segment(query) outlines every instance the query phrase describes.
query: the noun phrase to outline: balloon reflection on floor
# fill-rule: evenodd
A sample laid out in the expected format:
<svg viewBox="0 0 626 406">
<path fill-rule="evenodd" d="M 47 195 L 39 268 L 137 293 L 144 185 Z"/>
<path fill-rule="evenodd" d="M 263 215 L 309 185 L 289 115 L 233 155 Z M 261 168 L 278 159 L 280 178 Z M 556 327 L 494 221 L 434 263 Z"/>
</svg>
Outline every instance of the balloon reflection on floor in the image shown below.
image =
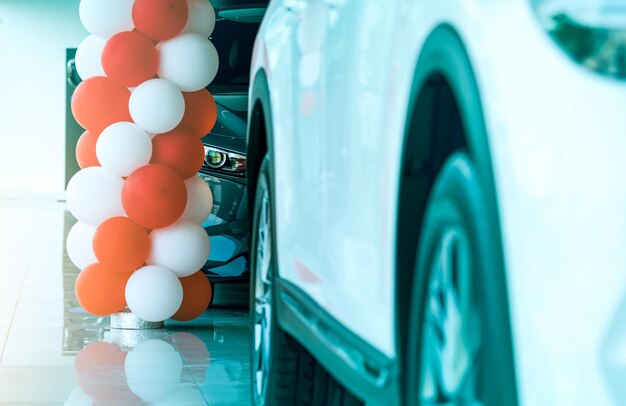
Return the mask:
<svg viewBox="0 0 626 406">
<path fill-rule="evenodd" d="M 219 386 L 220 393 L 218 403 L 238 402 L 242 400 L 234 387 L 230 391 L 224 392 L 224 384 L 239 379 L 245 372 L 242 364 L 234 360 L 220 359 L 215 366 L 211 364 L 211 354 L 205 342 L 213 341 L 218 347 L 224 338 L 218 330 L 198 330 L 197 335 L 189 332 L 177 332 L 169 333 L 164 330 L 110 330 L 104 340 L 91 343 L 78 353 L 75 363 L 75 369 L 78 385 L 67 399 L 66 405 L 105 404 L 142 404 L 146 403 L 164 405 L 196 404 L 203 405 L 212 400 L 207 395 L 206 386 Z"/>
</svg>

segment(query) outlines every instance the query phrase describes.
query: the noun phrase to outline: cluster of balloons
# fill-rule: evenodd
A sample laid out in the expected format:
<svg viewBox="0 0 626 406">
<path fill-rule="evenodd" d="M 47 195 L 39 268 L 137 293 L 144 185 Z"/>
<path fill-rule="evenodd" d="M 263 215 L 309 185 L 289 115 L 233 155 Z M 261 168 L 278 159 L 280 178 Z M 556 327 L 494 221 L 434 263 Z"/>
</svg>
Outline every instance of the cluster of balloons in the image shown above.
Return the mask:
<svg viewBox="0 0 626 406">
<path fill-rule="evenodd" d="M 78 221 L 68 235 L 67 247 L 70 260 L 82 270 L 76 281 L 77 298 L 85 310 L 96 315 L 109 315 L 127 307 L 142 319 L 155 322 L 171 318 L 183 321 L 198 317 L 208 306 L 212 294 L 209 282 L 200 270 L 209 256 L 209 239 L 201 224 L 212 210 L 212 196 L 208 185 L 196 175 L 204 162 L 204 148 L 201 140 L 215 125 L 218 110 L 212 96 L 205 88 L 216 76 L 219 56 L 208 38 L 215 26 L 215 12 L 208 0 L 80 0 L 80 19 L 91 35 L 80 44 L 76 54 L 76 67 L 83 81 L 76 89 L 70 105 L 75 119 L 86 130 L 77 143 L 76 157 L 81 169 L 68 183 L 66 195 L 68 208 Z"/>
</svg>

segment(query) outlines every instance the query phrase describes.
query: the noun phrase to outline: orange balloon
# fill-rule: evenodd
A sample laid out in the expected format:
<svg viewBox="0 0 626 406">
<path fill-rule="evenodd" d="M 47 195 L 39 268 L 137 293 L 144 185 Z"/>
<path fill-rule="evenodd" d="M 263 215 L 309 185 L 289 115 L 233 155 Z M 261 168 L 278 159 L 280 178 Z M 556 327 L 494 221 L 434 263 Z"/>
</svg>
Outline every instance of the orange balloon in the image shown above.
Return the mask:
<svg viewBox="0 0 626 406">
<path fill-rule="evenodd" d="M 155 136 L 152 141 L 153 145 L 151 163 L 165 165 L 175 170 L 184 180 L 196 175 L 202 166 L 204 159 L 204 147 L 202 141 L 190 133 L 183 129 L 175 129 L 167 133 Z"/>
<path fill-rule="evenodd" d="M 105 221 L 96 229 L 93 240 L 93 248 L 95 255 L 99 262 L 112 271 L 117 272 L 132 272 L 141 267 L 145 262 L 149 254 L 150 248 L 150 244 L 148 234 L 144 228 L 136 224 L 127 217 L 113 217 Z"/>
<path fill-rule="evenodd" d="M 201 270 L 192 275 L 180 279 L 183 289 L 183 300 L 179 309 L 171 318 L 178 321 L 189 321 L 198 317 L 208 308 L 212 295 L 212 289 L 208 279 Z"/>
<path fill-rule="evenodd" d="M 188 15 L 188 8 L 186 0 L 135 0 L 132 10 L 132 17 L 135 24 L 136 30 L 144 34 L 154 40 L 161 41 L 173 38 L 180 33 L 187 23 Z"/>
<path fill-rule="evenodd" d="M 159 58 L 154 44 L 145 36 L 138 32 L 129 31 L 119 33 L 113 36 L 107 41 L 102 53 L 102 65 L 107 77 L 127 87 L 135 87 L 147 80 L 153 78 L 157 71 Z"/>
<path fill-rule="evenodd" d="M 106 316 L 117 312 L 121 310 L 126 306 L 125 291 L 126 284 L 131 275 L 130 273 L 122 273 L 112 272 L 103 265 L 99 263 L 95 263 L 90 265 L 80 272 L 76 280 L 75 287 L 75 291 L 78 301 L 84 310 L 94 315 L 101 316 Z"/>
<path fill-rule="evenodd" d="M 183 96 L 185 101 L 185 112 L 182 120 L 178 127 L 183 128 L 189 131 L 194 135 L 201 138 L 208 134 L 213 128 L 217 120 L 217 105 L 214 98 L 208 90 L 203 89 L 195 92 L 183 92 Z"/>
<path fill-rule="evenodd" d="M 81 136 L 78 141 L 76 147 L 76 159 L 78 164 L 81 169 L 94 166 L 101 166 L 97 158 L 96 153 L 96 143 L 98 139 L 100 134 L 89 131 L 85 131 Z"/>
<path fill-rule="evenodd" d="M 124 184 L 122 191 L 122 204 L 129 217 L 136 223 L 148 229 L 154 229 L 166 227 L 178 220 L 184 211 L 187 201 L 186 187 L 182 178 L 172 169 L 166 166 L 157 164 L 149 164 L 138 169 L 129 175 Z"/>
<path fill-rule="evenodd" d="M 92 77 L 80 83 L 76 89 L 72 98 L 71 107 L 74 116 L 77 122 L 84 128 L 88 130 L 99 134 L 103 130 L 111 124 L 122 121 L 132 122 L 128 106 L 131 93 L 127 88 L 106 77 L 99 76 L 97 77 Z"/>
<path fill-rule="evenodd" d="M 75 360 L 74 365 L 78 385 L 83 392 L 95 401 L 109 402 L 107 404 L 118 402 L 138 402 L 141 400 L 128 388 L 124 367 L 127 353 L 122 351 L 115 345 L 105 342 L 93 342 L 78 353 Z"/>
</svg>

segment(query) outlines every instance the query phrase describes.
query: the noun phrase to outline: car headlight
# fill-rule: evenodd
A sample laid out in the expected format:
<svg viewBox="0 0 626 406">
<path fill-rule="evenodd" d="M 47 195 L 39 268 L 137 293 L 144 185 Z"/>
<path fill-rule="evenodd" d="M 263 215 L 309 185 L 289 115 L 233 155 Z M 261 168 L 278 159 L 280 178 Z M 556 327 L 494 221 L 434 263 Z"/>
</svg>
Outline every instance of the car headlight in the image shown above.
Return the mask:
<svg viewBox="0 0 626 406">
<path fill-rule="evenodd" d="M 626 1 L 622 0 L 530 0 L 543 26 L 550 35 L 571 58 L 581 65 L 598 73 L 622 79 L 626 77 Z"/>
<path fill-rule="evenodd" d="M 211 148 L 207 148 L 205 157 L 205 160 L 208 166 L 214 169 L 221 168 L 225 163 L 227 159 L 227 154 L 217 150 Z"/>
<path fill-rule="evenodd" d="M 235 153 L 210 146 L 205 145 L 205 164 L 209 169 L 229 172 L 233 172 L 239 174 L 245 173 L 246 169 L 246 163 L 247 161 L 245 156 Z"/>
</svg>

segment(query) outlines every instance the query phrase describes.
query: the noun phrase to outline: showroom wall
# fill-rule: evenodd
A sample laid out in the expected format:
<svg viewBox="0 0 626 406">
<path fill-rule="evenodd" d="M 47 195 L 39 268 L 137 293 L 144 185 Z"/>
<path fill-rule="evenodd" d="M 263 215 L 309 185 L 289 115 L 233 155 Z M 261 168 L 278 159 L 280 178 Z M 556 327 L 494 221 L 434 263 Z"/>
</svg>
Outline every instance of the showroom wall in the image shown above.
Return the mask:
<svg viewBox="0 0 626 406">
<path fill-rule="evenodd" d="M 80 22 L 78 15 L 79 0 L 0 0 L 0 196 L 59 198 L 63 196 L 65 159 L 65 70 L 66 48 L 75 48 L 87 34 Z"/>
</svg>

